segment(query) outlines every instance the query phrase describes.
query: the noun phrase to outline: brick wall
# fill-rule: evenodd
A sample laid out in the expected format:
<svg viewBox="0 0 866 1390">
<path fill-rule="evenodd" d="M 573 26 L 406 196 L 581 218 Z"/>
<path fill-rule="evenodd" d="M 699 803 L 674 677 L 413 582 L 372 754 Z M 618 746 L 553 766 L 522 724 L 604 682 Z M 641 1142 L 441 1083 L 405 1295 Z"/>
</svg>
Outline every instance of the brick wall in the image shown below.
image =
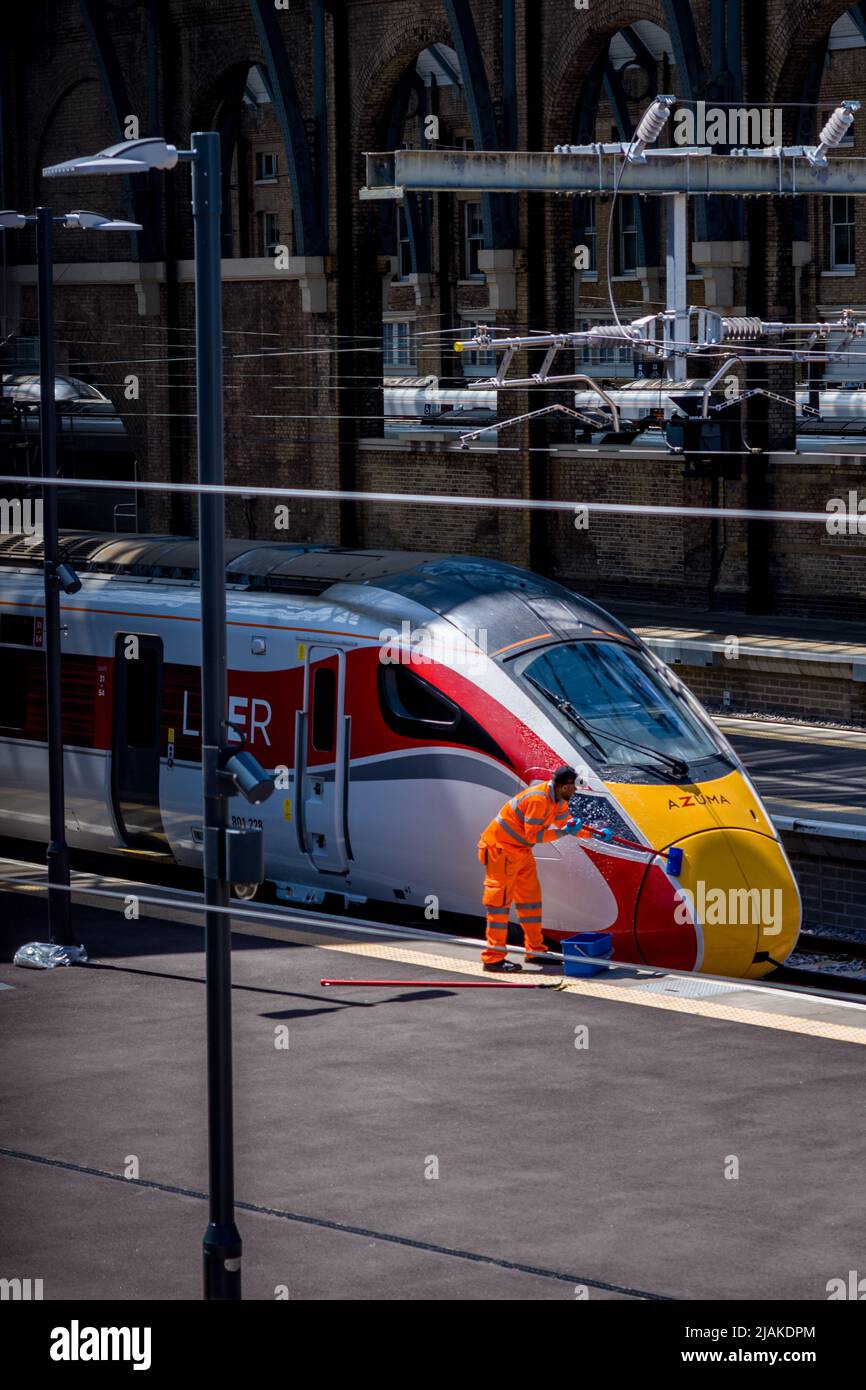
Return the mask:
<svg viewBox="0 0 866 1390">
<path fill-rule="evenodd" d="M 859 726 L 866 726 L 866 683 L 852 680 L 850 664 L 801 663 L 797 664 L 775 660 L 741 657 L 712 666 L 696 667 L 676 664 L 676 671 L 701 702 L 713 710 L 746 713 L 777 714 Z"/>
<path fill-rule="evenodd" d="M 390 283 L 379 205 L 359 202 L 364 152 L 382 148 L 396 85 L 429 44 L 453 45 L 442 0 L 346 0 L 327 15 L 329 256 L 327 313 L 304 313 L 296 280 L 225 283 L 227 480 L 234 484 L 430 490 L 460 487 L 468 493 L 658 503 L 746 502 L 746 481 L 688 478 L 675 460 L 576 458 L 541 453 L 563 430 L 545 421 L 504 430 L 498 454 L 381 449 L 382 309 L 414 315 L 423 339 L 416 370 L 459 382 L 457 361 L 447 346 L 466 313 L 490 319 L 488 286 L 461 283 L 461 201 L 446 194 L 434 199 L 436 279 L 429 300 L 417 304 L 414 288 Z M 411 544 L 436 549 L 447 543 L 546 569 L 602 600 L 637 594 L 665 602 L 745 604 L 748 580 L 746 531 L 742 525 L 593 517 L 588 530 L 575 530 L 572 516 L 456 511 L 296 501 L 287 538 Z M 136 249 L 127 238 L 59 233 L 58 259 L 110 263 L 143 257 L 167 263 L 170 277 L 143 315 L 131 285 L 57 286 L 57 321 L 65 359 L 107 391 L 140 441 L 139 470 L 147 481 L 189 481 L 195 476 L 192 286 L 171 284 L 171 267 L 193 253 L 188 174 L 180 169 L 139 189 L 148 235 Z M 30 208 L 41 199 L 129 216 L 128 188 L 122 179 L 84 179 L 48 184 L 38 174 L 45 163 L 110 144 L 118 135 L 76 0 L 35 0 L 6 18 L 14 59 L 6 92 L 7 204 Z M 517 0 L 518 145 L 530 149 L 570 139 L 583 82 L 611 34 L 642 18 L 665 27 L 667 10 L 660 0 L 598 0 L 581 12 L 564 0 Z M 239 72 L 264 59 L 246 0 L 170 0 L 158 9 L 158 122 L 168 139 L 184 145 L 190 129 L 212 126 L 223 111 Z M 606 279 L 574 283 L 574 200 L 524 195 L 517 199 L 516 306 L 495 315 L 498 331 L 571 327 L 576 317 L 607 309 Z M 866 577 L 862 538 L 832 538 L 819 530 L 775 527 L 769 539 L 771 606 L 780 611 L 861 615 Z M 799 101 L 810 44 L 846 7 L 838 2 L 767 0 L 767 93 L 777 101 Z M 769 469 L 770 506 L 819 510 L 860 483 L 859 466 L 791 465 Z M 251 163 L 257 150 L 275 148 L 281 157 L 279 185 L 251 187 L 245 234 L 255 252 L 255 212 L 277 211 L 286 242 L 292 209 L 286 158 L 274 112 L 243 108 L 240 131 Z M 768 201 L 766 236 L 752 241 L 753 280 L 765 284 L 771 312 L 794 315 L 790 213 Z M 112 7 L 107 18 L 132 111 L 148 131 L 147 16 L 144 7 Z M 816 303 L 866 303 L 865 276 L 826 279 L 820 272 L 826 249 L 820 210 L 812 210 L 814 261 L 801 276 L 801 311 L 814 314 Z M 314 118 L 311 5 L 303 2 L 278 13 L 306 122 Z M 499 0 L 472 0 L 497 123 L 504 132 Z M 822 101 L 864 95 L 861 50 L 837 55 L 823 77 Z M 278 538 L 271 501 L 227 502 L 228 532 Z M 156 494 L 148 504 L 147 525 L 184 531 L 195 526 L 195 504 Z M 612 286 L 621 309 L 653 308 L 664 293 L 664 276 L 656 282 L 618 281 Z M 443 87 L 440 108 L 450 140 L 469 130 L 466 101 Z M 555 396 L 511 390 L 500 395 L 500 418 L 515 416 Z M 703 60 L 709 62 L 708 3 L 692 5 Z M 32 261 L 32 239 L 5 237 L 10 263 Z M 34 296 L 22 293 L 16 330 L 34 332 Z M 236 253 L 242 249 L 238 159 L 232 168 Z M 595 133 L 609 139 L 613 112 L 602 100 Z M 140 398 L 127 400 L 123 384 L 129 371 L 140 376 Z M 597 209 L 600 260 L 611 205 Z M 746 53 L 746 101 L 765 75 L 750 71 Z M 857 153 L 866 151 L 866 121 L 855 125 Z M 702 285 L 690 282 L 690 297 L 700 303 Z M 632 102 L 628 114 L 637 119 L 645 103 Z"/>
<path fill-rule="evenodd" d="M 802 897 L 804 927 L 816 926 L 862 930 L 866 903 L 866 864 L 863 860 L 863 845 L 859 842 L 829 840 L 809 844 L 802 835 L 786 835 L 783 839 Z"/>
</svg>

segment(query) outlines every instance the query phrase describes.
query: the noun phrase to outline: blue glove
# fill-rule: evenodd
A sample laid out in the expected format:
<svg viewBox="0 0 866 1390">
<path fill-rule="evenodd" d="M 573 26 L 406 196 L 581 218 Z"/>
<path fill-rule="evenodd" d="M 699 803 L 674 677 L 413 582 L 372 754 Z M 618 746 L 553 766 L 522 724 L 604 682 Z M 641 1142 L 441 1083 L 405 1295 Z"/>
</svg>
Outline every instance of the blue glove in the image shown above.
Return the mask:
<svg viewBox="0 0 866 1390">
<path fill-rule="evenodd" d="M 582 827 L 583 821 L 578 818 L 572 818 L 567 822 L 563 828 L 565 834 L 572 835 L 576 835 Z"/>
</svg>

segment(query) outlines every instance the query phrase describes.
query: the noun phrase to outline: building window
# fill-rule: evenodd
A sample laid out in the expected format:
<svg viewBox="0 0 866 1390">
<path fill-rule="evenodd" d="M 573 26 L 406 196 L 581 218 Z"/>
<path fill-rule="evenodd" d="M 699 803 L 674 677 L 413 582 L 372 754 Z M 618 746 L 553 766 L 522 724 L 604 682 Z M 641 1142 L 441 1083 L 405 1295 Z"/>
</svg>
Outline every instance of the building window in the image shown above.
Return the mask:
<svg viewBox="0 0 866 1390">
<path fill-rule="evenodd" d="M 830 199 L 830 269 L 853 269 L 855 265 L 855 198 L 848 196 L 833 195 Z"/>
<path fill-rule="evenodd" d="M 636 199 L 632 196 L 626 196 L 617 202 L 617 246 L 618 250 L 617 267 L 617 274 L 621 276 L 635 275 L 637 266 L 637 218 Z"/>
<path fill-rule="evenodd" d="M 255 157 L 255 182 L 275 182 L 278 177 L 278 154 L 274 152 L 257 151 Z"/>
<path fill-rule="evenodd" d="M 394 319 L 383 322 L 383 352 L 385 368 L 404 368 L 414 366 L 415 360 L 415 346 L 414 321 L 409 319 Z"/>
<path fill-rule="evenodd" d="M 463 278 L 469 280 L 480 280 L 484 278 L 478 266 L 478 254 L 484 244 L 484 231 L 481 202 L 464 202 L 463 207 L 464 225 L 463 248 Z"/>
<path fill-rule="evenodd" d="M 584 220 L 583 243 L 587 248 L 589 253 L 589 272 L 597 273 L 597 204 L 595 198 L 584 198 Z"/>
<path fill-rule="evenodd" d="M 495 375 L 497 359 L 495 351 L 482 349 L 473 351 L 465 350 L 460 357 L 464 377 L 489 377 Z M 468 342 L 475 334 L 480 326 L 476 320 L 469 321 L 463 320 L 461 330 L 461 339 Z M 495 336 L 495 330 L 489 322 L 484 326 Z"/>
<path fill-rule="evenodd" d="M 398 278 L 405 279 L 412 274 L 413 268 L 412 264 L 411 245 L 405 208 L 398 204 L 396 211 L 396 220 L 397 268 Z"/>
<path fill-rule="evenodd" d="M 256 214 L 258 246 L 258 255 L 264 257 L 272 257 L 276 255 L 276 249 L 280 242 L 279 223 L 278 214 L 273 212 L 260 212 Z"/>
</svg>

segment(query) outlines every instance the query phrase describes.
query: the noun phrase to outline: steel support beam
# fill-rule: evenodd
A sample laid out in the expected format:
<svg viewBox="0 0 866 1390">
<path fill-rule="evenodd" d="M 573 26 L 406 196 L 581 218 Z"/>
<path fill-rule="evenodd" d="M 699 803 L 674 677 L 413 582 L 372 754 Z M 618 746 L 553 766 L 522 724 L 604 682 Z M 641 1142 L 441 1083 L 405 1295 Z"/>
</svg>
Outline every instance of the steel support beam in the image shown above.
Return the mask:
<svg viewBox="0 0 866 1390">
<path fill-rule="evenodd" d="M 657 67 L 656 61 L 649 49 L 631 25 L 626 25 L 620 32 L 631 48 L 634 55 L 635 62 L 644 69 L 650 75 L 655 78 Z"/>
<path fill-rule="evenodd" d="M 856 26 L 861 36 L 866 40 L 866 4 L 862 3 L 854 4 L 848 12 L 848 16 Z"/>
<path fill-rule="evenodd" d="M 592 143 L 596 132 L 597 113 L 608 63 L 610 45 L 609 40 L 599 53 L 583 80 L 579 99 L 574 111 L 572 126 L 572 143 L 579 145 Z M 583 243 L 589 218 L 587 198 L 575 198 L 572 222 L 575 244 Z"/>
<path fill-rule="evenodd" d="M 231 72 L 226 94 L 217 114 L 216 125 L 220 135 L 222 191 L 223 202 L 221 226 L 222 257 L 230 260 L 234 255 L 233 246 L 231 170 L 240 130 L 247 71 L 244 66 L 240 65 Z M 243 201 L 239 190 L 238 202 L 242 210 Z M 239 161 L 239 183 L 242 175 Z M 243 210 L 239 219 L 243 221 Z"/>
<path fill-rule="evenodd" d="M 692 8 L 688 0 L 662 0 L 667 23 L 666 26 L 671 39 L 680 90 L 685 90 L 687 97 L 694 101 L 705 96 L 706 78 Z"/>
<path fill-rule="evenodd" d="M 685 99 L 692 102 L 705 98 L 707 93 L 707 81 L 690 0 L 662 0 L 667 29 L 670 36 L 677 73 L 677 87 Z M 726 229 L 715 226 L 711 211 L 702 199 L 695 207 L 695 233 L 698 240 L 726 238 Z"/>
<path fill-rule="evenodd" d="M 503 136 L 509 148 L 515 148 L 518 143 L 516 27 L 515 0 L 502 0 L 501 17 L 502 90 L 504 114 L 504 127 Z"/>
<path fill-rule="evenodd" d="M 546 192 L 596 194 L 614 192 L 623 161 L 621 146 L 607 144 L 586 153 L 455 151 L 399 151 L 367 154 L 367 184 L 360 192 L 361 199 L 400 199 L 408 192 Z M 866 196 L 866 157 L 831 157 L 826 167 L 812 166 L 797 146 L 779 153 L 760 149 L 752 156 L 725 155 L 702 149 L 646 150 L 646 163 L 627 163 L 618 185 L 621 193 L 745 196 L 749 195 L 780 196 L 843 194 L 851 196 Z"/>
<path fill-rule="evenodd" d="M 426 92 L 416 73 L 416 63 L 414 59 L 404 70 L 392 93 L 386 116 L 386 137 L 389 143 L 396 148 L 402 143 L 410 96 L 414 89 L 418 97 L 422 133 L 425 110 Z M 404 206 L 412 274 L 429 273 L 431 256 L 429 199 L 418 195 L 408 195 L 404 201 Z M 400 255 L 395 220 L 389 209 L 385 209 L 380 219 L 380 244 L 383 255 Z"/>
<path fill-rule="evenodd" d="M 818 40 L 810 53 L 800 93 L 800 103 L 795 120 L 794 137 L 798 143 L 815 143 L 817 139 L 816 107 L 825 70 L 829 38 L 829 29 L 822 39 Z M 808 240 L 808 224 L 804 202 L 798 199 L 794 216 L 794 230 L 795 240 Z"/>
<path fill-rule="evenodd" d="M 312 0 L 313 75 L 315 122 L 315 179 L 318 187 L 319 201 L 319 219 L 326 245 L 328 240 L 329 210 L 328 130 L 327 125 L 327 44 L 325 0 Z"/>
<path fill-rule="evenodd" d="M 108 103 L 112 123 L 117 142 L 126 138 L 125 124 L 128 117 L 138 115 L 131 103 L 121 66 L 109 27 L 104 0 L 79 0 L 84 22 L 94 53 L 104 94 Z M 158 260 L 159 225 L 154 225 L 153 209 L 148 200 L 148 188 L 124 176 L 124 185 L 131 214 L 130 220 L 143 224 L 143 233 L 130 233 L 134 260 Z"/>
<path fill-rule="evenodd" d="M 499 150 L 499 139 L 494 108 L 480 44 L 469 0 L 443 0 L 454 46 L 459 58 L 474 145 L 478 151 Z M 491 190 L 481 190 L 481 197 L 486 249 L 508 249 L 515 245 L 516 230 L 514 209 L 510 201 L 497 195 Z"/>
<path fill-rule="evenodd" d="M 630 142 L 634 134 L 634 126 L 629 115 L 627 98 L 622 86 L 619 74 L 608 60 L 605 66 L 604 81 L 604 89 L 613 112 L 620 140 L 626 143 Z M 657 238 L 652 236 L 652 230 L 647 224 L 645 204 L 639 199 L 635 199 L 635 224 L 637 235 L 637 264 L 641 266 L 654 265 L 657 259 Z"/>
<path fill-rule="evenodd" d="M 291 63 L 287 53 L 277 13 L 271 0 L 248 0 L 269 74 L 273 101 L 284 144 L 292 193 L 296 244 L 293 253 L 303 256 L 322 256 L 327 254 L 327 230 L 322 221 L 320 195 L 314 175 L 304 120 L 298 96 Z"/>
</svg>

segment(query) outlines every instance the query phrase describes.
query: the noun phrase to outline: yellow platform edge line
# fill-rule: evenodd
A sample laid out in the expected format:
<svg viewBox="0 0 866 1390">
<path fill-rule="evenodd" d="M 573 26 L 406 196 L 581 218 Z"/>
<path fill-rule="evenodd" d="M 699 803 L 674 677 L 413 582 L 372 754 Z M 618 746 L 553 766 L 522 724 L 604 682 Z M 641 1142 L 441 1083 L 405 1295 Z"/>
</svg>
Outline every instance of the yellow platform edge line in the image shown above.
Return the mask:
<svg viewBox="0 0 866 1390">
<path fill-rule="evenodd" d="M 866 1028 L 824 1022 L 793 1015 L 738 1008 L 705 1000 L 659 995 L 610 983 L 579 981 L 569 977 L 560 993 L 569 993 L 584 997 L 605 999 L 667 1011 L 693 1015 L 837 1041 L 866 1045 Z M 432 969 L 484 977 L 481 964 L 462 958 L 416 951 L 406 948 L 368 942 L 331 943 L 309 940 L 316 931 L 300 926 L 296 928 L 273 927 L 266 923 L 251 925 L 233 919 L 231 932 L 306 945 L 319 949 Z M 182 919 L 183 909 L 167 911 L 161 908 L 143 914 L 156 917 L 170 916 L 170 920 Z M 24 886 L 3 884 L 4 891 L 28 891 Z M 75 897 L 86 903 L 87 889 L 76 891 Z M 546 982 L 555 983 L 557 976 L 538 976 Z M 200 921 L 200 915 L 186 909 L 190 916 Z"/>
<path fill-rule="evenodd" d="M 569 977 L 562 992 L 584 997 L 607 999 L 667 1011 L 693 1015 L 833 1040 L 866 1045 L 866 1029 L 842 1024 L 836 1024 L 790 1015 L 743 1009 L 706 1000 L 657 995 L 620 985 L 576 980 Z M 477 976 L 485 975 L 481 965 L 454 957 L 430 954 L 399 947 L 364 942 L 320 945 L 319 949 L 432 969 Z M 555 983 L 556 977 L 538 975 L 543 982 Z"/>
</svg>

